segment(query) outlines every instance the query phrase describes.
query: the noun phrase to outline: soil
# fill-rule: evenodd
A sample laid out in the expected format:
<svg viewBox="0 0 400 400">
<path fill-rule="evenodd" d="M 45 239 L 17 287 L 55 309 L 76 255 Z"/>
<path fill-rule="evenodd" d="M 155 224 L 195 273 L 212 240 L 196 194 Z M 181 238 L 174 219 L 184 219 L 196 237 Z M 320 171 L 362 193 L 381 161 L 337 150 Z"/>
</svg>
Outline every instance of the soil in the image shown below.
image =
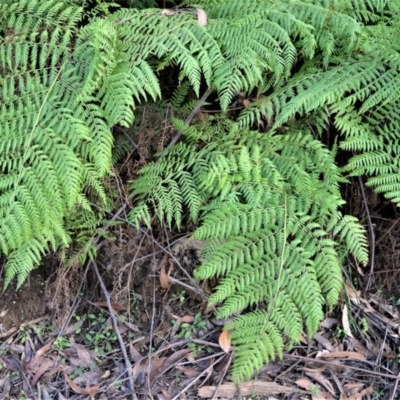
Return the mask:
<svg viewBox="0 0 400 400">
<path fill-rule="evenodd" d="M 39 268 L 39 270 L 32 271 L 32 273 L 24 284 L 16 291 L 14 282 L 10 284 L 8 288 L 0 294 L 0 330 L 4 331 L 31 320 L 35 320 L 46 315 L 46 304 L 44 297 L 45 286 L 46 282 Z M 0 279 L 0 286 L 3 287 L 4 283 L 4 279 Z"/>
</svg>

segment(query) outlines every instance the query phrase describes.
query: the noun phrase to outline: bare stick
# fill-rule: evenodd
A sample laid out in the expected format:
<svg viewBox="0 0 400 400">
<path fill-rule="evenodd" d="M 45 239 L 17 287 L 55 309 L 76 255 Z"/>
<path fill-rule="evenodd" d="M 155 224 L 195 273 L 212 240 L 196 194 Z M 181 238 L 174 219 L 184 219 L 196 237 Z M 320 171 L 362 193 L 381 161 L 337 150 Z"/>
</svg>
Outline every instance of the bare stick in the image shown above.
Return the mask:
<svg viewBox="0 0 400 400">
<path fill-rule="evenodd" d="M 133 400 L 138 400 L 134 390 L 134 383 L 132 375 L 132 366 L 129 360 L 123 340 L 118 328 L 117 319 L 113 308 L 111 302 L 110 296 L 102 279 L 98 269 L 96 261 L 93 261 L 92 264 L 105 296 L 110 315 L 115 333 L 118 339 L 119 344 L 123 355 L 128 376 L 128 380 Z"/>
<path fill-rule="evenodd" d="M 210 94 L 211 92 L 211 88 L 207 88 L 206 92 L 203 95 L 199 100 L 195 107 L 186 119 L 185 122 L 186 125 L 189 125 L 193 118 L 198 112 L 203 105 L 207 98 Z M 170 147 L 174 145 L 180 138 L 182 136 L 182 132 L 178 132 L 173 138 L 169 144 L 168 147 Z"/>
</svg>

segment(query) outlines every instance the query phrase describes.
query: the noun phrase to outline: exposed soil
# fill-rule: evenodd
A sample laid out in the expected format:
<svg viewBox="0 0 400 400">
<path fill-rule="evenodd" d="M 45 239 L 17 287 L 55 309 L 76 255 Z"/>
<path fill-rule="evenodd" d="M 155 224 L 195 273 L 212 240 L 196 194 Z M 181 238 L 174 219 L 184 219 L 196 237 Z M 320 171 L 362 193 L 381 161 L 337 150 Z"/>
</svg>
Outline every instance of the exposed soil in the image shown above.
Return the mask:
<svg viewBox="0 0 400 400">
<path fill-rule="evenodd" d="M 0 330 L 4 331 L 28 321 L 37 319 L 46 315 L 46 303 L 44 297 L 45 285 L 46 283 L 39 269 L 32 273 L 27 281 L 22 286 L 19 290 L 15 291 L 15 284 L 11 283 L 7 290 L 0 294 Z M 0 286 L 3 287 L 4 283 L 4 279 L 0 279 Z"/>
</svg>

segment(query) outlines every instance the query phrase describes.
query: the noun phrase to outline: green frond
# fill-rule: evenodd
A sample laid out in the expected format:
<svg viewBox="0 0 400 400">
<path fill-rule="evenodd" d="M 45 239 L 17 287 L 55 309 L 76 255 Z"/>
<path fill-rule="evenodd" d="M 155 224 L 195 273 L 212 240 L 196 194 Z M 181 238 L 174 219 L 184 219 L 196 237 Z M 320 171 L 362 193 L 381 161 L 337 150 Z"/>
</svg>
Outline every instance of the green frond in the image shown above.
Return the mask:
<svg viewBox="0 0 400 400">
<path fill-rule="evenodd" d="M 316 331 L 323 316 L 323 305 L 331 307 L 337 302 L 342 285 L 341 267 L 336 249 L 339 243 L 363 263 L 367 262 L 367 242 L 364 229 L 351 217 L 342 217 L 339 210 L 343 203 L 338 185 L 345 180 L 335 163 L 336 146 L 331 151 L 326 148 L 307 131 L 290 130 L 284 135 L 267 135 L 241 128 L 221 116 L 197 126 L 188 127 L 178 124 L 188 138 L 177 146 L 164 152 L 158 162 L 148 164 L 141 171 L 141 175 L 131 186 L 140 203 L 134 210 L 136 223 L 141 210 L 154 209 L 157 216 L 170 225 L 171 219 L 180 224 L 183 210 L 187 208 L 192 220 L 199 215 L 199 225 L 191 237 L 203 241 L 202 262 L 195 272 L 196 279 L 221 278 L 209 300 L 209 305 L 218 305 L 216 314 L 218 318 L 228 318 L 242 313 L 224 328 L 231 330 L 235 354 L 233 374 L 238 380 L 247 377 L 264 363 L 282 352 L 284 334 L 292 344 L 297 341 L 304 326 L 310 336 Z M 252 308 L 264 304 L 269 313 L 260 327 Z M 169 202 L 172 198 L 179 215 L 174 216 Z M 199 143 L 197 152 L 192 143 L 193 139 Z M 250 321 L 248 326 L 242 327 L 242 321 Z M 336 241 L 329 239 L 329 234 L 335 235 Z M 248 357 L 243 358 L 244 350 Z"/>
</svg>

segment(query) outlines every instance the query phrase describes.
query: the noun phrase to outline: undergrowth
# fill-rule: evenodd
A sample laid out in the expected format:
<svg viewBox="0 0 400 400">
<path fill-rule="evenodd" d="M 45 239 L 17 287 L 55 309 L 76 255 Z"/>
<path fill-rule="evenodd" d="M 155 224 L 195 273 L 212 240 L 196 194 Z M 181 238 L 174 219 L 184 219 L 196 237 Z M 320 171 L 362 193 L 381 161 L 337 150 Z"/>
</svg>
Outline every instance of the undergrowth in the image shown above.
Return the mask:
<svg viewBox="0 0 400 400">
<path fill-rule="evenodd" d="M 205 86 L 221 108 L 221 114 L 190 127 L 175 120 L 176 129 L 183 133 L 183 141 L 164 150 L 157 160 L 144 166 L 131 188 L 136 203 L 130 215 L 132 222 L 149 224 L 154 216 L 170 227 L 180 229 L 188 221 L 198 224 L 192 237 L 203 240 L 203 261 L 196 272 L 197 279 L 221 278 L 209 302 L 218 306 L 217 317 L 235 316 L 224 328 L 231 331 L 236 355 L 233 374 L 237 382 L 249 376 L 264 363 L 283 353 L 284 344 L 297 342 L 304 326 L 310 336 L 314 333 L 325 311 L 335 304 L 342 286 L 341 265 L 349 252 L 364 265 L 368 260 L 364 229 L 354 217 L 340 214 L 343 201 L 339 188 L 348 176 L 366 176 L 367 184 L 396 203 L 400 203 L 399 144 L 400 86 L 398 37 L 400 29 L 399 0 L 339 0 L 328 1 L 256 0 L 204 0 L 168 11 L 152 8 L 153 2 L 139 2 L 137 8 L 121 8 L 98 1 L 94 9 L 90 2 L 74 0 L 3 0 L 0 4 L 0 67 L 1 71 L 0 152 L 0 252 L 7 257 L 6 286 L 15 277 L 19 287 L 45 253 L 76 245 L 80 263 L 97 254 L 90 240 L 106 221 L 106 211 L 114 207 L 115 194 L 105 184 L 116 159 L 125 151 L 118 147 L 112 156 L 114 141 L 112 126 L 130 127 L 134 121 L 136 105 L 160 99 L 170 108 L 191 111 Z M 163 71 L 176 71 L 176 92 L 169 98 L 162 98 Z M 339 169 L 337 151 L 348 153 L 348 163 Z M 331 141 L 328 147 L 322 138 L 329 132 Z"/>
</svg>

